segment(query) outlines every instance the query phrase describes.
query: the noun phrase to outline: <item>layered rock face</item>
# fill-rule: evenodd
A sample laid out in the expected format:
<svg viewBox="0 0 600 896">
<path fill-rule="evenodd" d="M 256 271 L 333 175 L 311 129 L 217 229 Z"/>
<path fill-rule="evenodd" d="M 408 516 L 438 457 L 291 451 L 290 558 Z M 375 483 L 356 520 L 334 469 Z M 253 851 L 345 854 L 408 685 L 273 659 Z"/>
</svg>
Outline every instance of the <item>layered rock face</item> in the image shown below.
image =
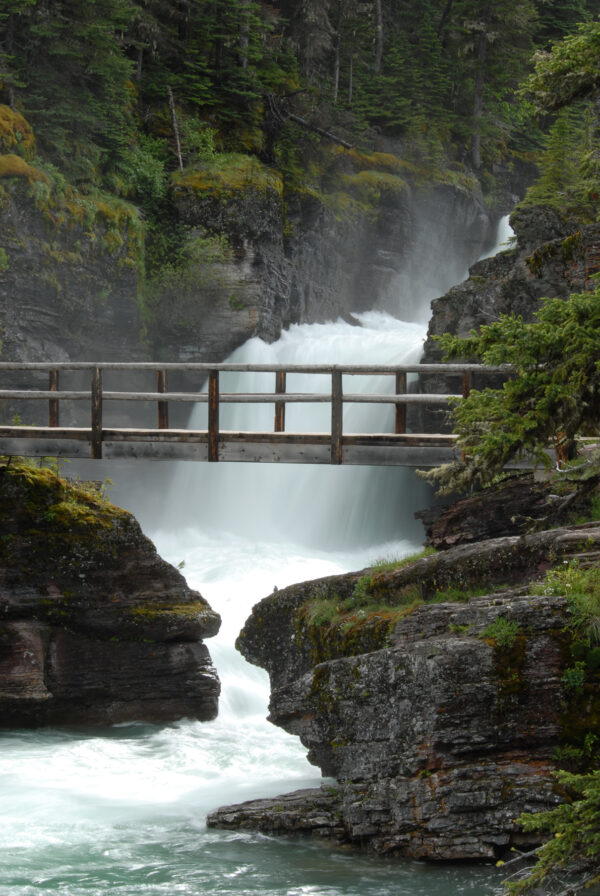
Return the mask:
<svg viewBox="0 0 600 896">
<path fill-rule="evenodd" d="M 257 604 L 237 643 L 247 659 L 268 669 L 271 679 L 270 720 L 303 740 L 310 760 L 336 781 L 323 789 L 220 809 L 208 821 L 219 827 L 244 827 L 279 832 L 308 831 L 378 851 L 435 859 L 492 859 L 514 846 L 522 848 L 530 842 L 515 822 L 521 812 L 553 806 L 562 798 L 553 775 L 557 747 L 575 742 L 585 729 L 598 733 L 598 671 L 590 671 L 580 692 L 569 691 L 562 676 L 572 661 L 569 611 L 565 597 L 530 593 L 526 585 L 509 588 L 511 581 L 525 583 L 539 575 L 557 557 L 569 558 L 581 550 L 600 550 L 600 528 L 590 525 L 461 546 L 426 558 L 399 570 L 338 576 L 285 589 Z M 316 601 L 333 600 L 341 611 L 361 587 L 389 606 L 383 610 L 359 610 L 331 624 L 310 622 L 305 608 Z M 458 585 L 466 591 L 478 583 L 484 591 L 504 580 L 505 588 L 460 602 L 426 603 L 399 617 L 390 613 L 390 604 L 407 602 L 416 583 L 428 601 Z"/>
<path fill-rule="evenodd" d="M 553 209 L 545 207 L 518 208 L 511 216 L 510 221 L 516 236 L 516 246 L 472 265 L 469 271 L 469 277 L 432 302 L 430 323 L 422 361 L 426 363 L 440 363 L 441 350 L 435 338 L 447 332 L 463 337 L 505 314 L 521 315 L 526 322 L 532 320 L 542 297 L 568 298 L 570 294 L 589 290 L 592 285 L 592 277 L 600 271 L 600 225 L 579 226 L 576 222 L 563 220 Z M 421 392 L 460 393 L 461 387 L 456 378 L 439 375 L 421 378 Z M 448 432 L 445 411 L 428 409 L 413 425 L 419 431 Z M 493 377 L 478 377 L 473 384 L 479 388 L 498 385 Z"/>
<path fill-rule="evenodd" d="M 463 276 L 471 260 L 476 257 L 488 238 L 492 224 L 480 195 L 445 186 L 434 187 L 426 193 L 415 188 L 400 194 L 382 191 L 373 207 L 340 213 L 307 192 L 291 195 L 284 206 L 281 195 L 273 188 L 247 189 L 224 196 L 213 196 L 194 189 L 192 182 L 180 186 L 175 196 L 180 217 L 185 226 L 227 236 L 235 251 L 230 264 L 221 267 L 221 281 L 235 298 L 227 302 L 206 299 L 198 316 L 195 348 L 190 343 L 189 319 L 179 322 L 165 314 L 161 338 L 174 348 L 183 341 L 187 359 L 213 360 L 226 332 L 230 350 L 254 334 L 273 342 L 289 324 L 323 322 L 374 308 L 388 311 L 404 319 L 415 320 L 426 298 L 438 295 Z"/>
<path fill-rule="evenodd" d="M 144 226 L 133 206 L 83 197 L 72 191 L 60 196 L 45 174 L 17 157 L 4 156 L 0 174 L 0 356 L 13 361 L 136 360 L 159 357 L 174 361 L 220 361 L 253 335 L 272 342 L 290 323 L 321 322 L 371 308 L 384 308 L 404 318 L 413 319 L 424 298 L 438 295 L 458 280 L 489 237 L 491 223 L 478 190 L 439 185 L 426 192 L 399 179 L 393 189 L 378 181 L 363 202 L 344 192 L 332 202 L 307 190 L 283 196 L 280 176 L 268 169 L 265 184 L 242 183 L 220 193 L 213 182 L 199 189 L 194 174 L 173 187 L 173 205 L 190 239 L 223 238 L 226 252 L 200 267 L 184 290 L 174 273 L 172 286 L 148 303 L 140 294 Z"/>
<path fill-rule="evenodd" d="M 53 724 L 110 724 L 127 720 L 166 721 L 186 716 L 208 721 L 217 715 L 219 681 L 203 639 L 217 633 L 221 619 L 198 593 L 190 589 L 179 572 L 160 558 L 131 515 L 107 503 L 92 489 L 75 487 L 48 471 L 13 464 L 0 468 L 0 727 L 26 727 Z"/>
<path fill-rule="evenodd" d="M 102 360 L 140 360 L 145 354 L 140 335 L 140 316 L 137 301 L 137 240 L 129 229 L 134 217 L 126 216 L 122 219 L 105 203 L 86 211 L 73 203 L 56 210 L 48 199 L 45 207 L 35 200 L 34 184 L 45 186 L 41 173 L 33 180 L 36 170 L 31 167 L 31 177 L 3 177 L 0 181 L 0 225 L 2 256 L 0 267 L 0 354 L 4 360 L 39 361 L 95 360 L 102 353 Z"/>
</svg>

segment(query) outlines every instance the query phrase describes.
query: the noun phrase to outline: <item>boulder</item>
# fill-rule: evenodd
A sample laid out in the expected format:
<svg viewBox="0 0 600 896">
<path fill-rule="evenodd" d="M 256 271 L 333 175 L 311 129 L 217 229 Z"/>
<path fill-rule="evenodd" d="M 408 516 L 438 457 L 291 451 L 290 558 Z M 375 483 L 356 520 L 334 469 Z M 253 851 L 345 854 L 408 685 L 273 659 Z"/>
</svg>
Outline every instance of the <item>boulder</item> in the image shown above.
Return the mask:
<svg viewBox="0 0 600 896">
<path fill-rule="evenodd" d="M 220 684 L 203 639 L 217 633 L 221 620 L 199 593 L 189 588 L 181 574 L 161 558 L 132 515 L 106 502 L 94 487 L 69 484 L 51 471 L 13 462 L 0 469 L 0 727 L 26 727 L 63 724 L 110 724 L 129 720 L 167 721 L 186 716 L 206 720 L 216 717 Z"/>
</svg>

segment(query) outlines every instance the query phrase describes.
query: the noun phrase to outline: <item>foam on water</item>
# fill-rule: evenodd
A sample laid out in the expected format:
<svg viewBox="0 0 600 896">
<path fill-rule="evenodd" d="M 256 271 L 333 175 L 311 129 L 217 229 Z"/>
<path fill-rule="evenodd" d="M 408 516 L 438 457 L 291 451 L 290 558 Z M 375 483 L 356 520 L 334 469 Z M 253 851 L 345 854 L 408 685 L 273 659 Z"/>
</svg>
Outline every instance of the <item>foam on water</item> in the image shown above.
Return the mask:
<svg viewBox="0 0 600 896">
<path fill-rule="evenodd" d="M 111 498 L 138 513 L 165 558 L 182 567 L 190 585 L 198 589 L 224 617 L 220 634 L 207 643 L 223 684 L 219 718 L 211 724 L 185 720 L 166 726 L 130 724 L 99 731 L 68 730 L 3 733 L 0 738 L 0 896 L 25 896 L 55 892 L 65 896 L 195 896 L 213 894 L 280 896 L 454 896 L 459 893 L 493 894 L 498 878 L 492 869 L 434 868 L 416 863 L 389 862 L 333 851 L 312 841 L 281 840 L 253 833 L 209 831 L 204 824 L 206 812 L 220 805 L 319 784 L 319 772 L 307 763 L 301 743 L 266 722 L 269 687 L 266 673 L 245 663 L 233 647 L 234 639 L 256 600 L 291 583 L 364 566 L 381 556 L 403 556 L 419 546 L 420 532 L 411 515 L 427 495 L 412 473 L 398 468 L 381 469 L 187 463 L 178 465 L 167 494 L 160 496 L 161 512 L 144 501 L 143 488 L 129 489 L 130 469 L 117 482 Z M 379 314 L 367 314 L 360 329 L 343 323 L 293 328 L 272 347 L 253 339 L 232 360 L 310 363 L 400 363 L 418 359 L 425 329 Z M 288 420 L 292 428 L 315 427 L 297 408 L 290 408 Z M 345 432 L 363 426 L 363 406 L 345 419 Z M 377 429 L 391 428 L 390 412 L 378 411 Z M 222 426 L 242 429 L 247 408 L 237 409 L 242 416 Z M 380 392 L 391 384 L 371 384 Z"/>
</svg>

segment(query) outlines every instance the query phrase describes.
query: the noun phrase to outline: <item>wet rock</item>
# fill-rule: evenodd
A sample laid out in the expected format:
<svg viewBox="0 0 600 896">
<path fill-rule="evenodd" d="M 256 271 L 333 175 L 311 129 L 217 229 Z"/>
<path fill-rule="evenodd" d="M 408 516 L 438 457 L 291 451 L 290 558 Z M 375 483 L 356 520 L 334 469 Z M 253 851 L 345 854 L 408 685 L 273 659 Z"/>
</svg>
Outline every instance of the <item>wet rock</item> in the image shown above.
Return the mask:
<svg viewBox="0 0 600 896">
<path fill-rule="evenodd" d="M 423 558 L 401 569 L 335 576 L 283 589 L 257 604 L 237 642 L 247 659 L 269 670 L 271 681 L 270 721 L 301 738 L 311 762 L 336 781 L 334 790 L 322 789 L 321 819 L 314 829 L 319 835 L 379 852 L 434 859 L 494 859 L 512 847 L 527 848 L 532 842 L 515 821 L 522 812 L 551 807 L 563 798 L 554 777 L 556 749 L 585 729 L 598 734 L 598 672 L 591 672 L 579 697 L 565 691 L 564 670 L 572 662 L 569 606 L 565 597 L 531 593 L 526 585 L 559 559 L 600 548 L 600 528 L 593 524 L 466 544 Z M 383 628 L 378 647 L 373 646 L 370 620 L 355 622 L 349 639 L 350 616 L 343 616 L 338 623 L 309 623 L 303 609 L 308 600 L 331 598 L 342 606 L 360 582 L 382 603 L 402 602 L 406 587 L 418 583 L 424 599 L 442 599 L 447 588 L 463 589 L 464 598 L 414 607 Z M 280 825 L 275 815 L 287 811 L 284 799 L 223 809 L 211 815 L 211 825 L 246 826 L 269 831 L 311 830 L 315 796 L 293 794 L 291 820 Z M 467 600 L 469 589 L 479 584 L 498 589 Z"/>
<path fill-rule="evenodd" d="M 447 507 L 434 507 L 416 515 L 424 522 L 426 533 L 425 544 L 439 550 L 466 543 L 474 543 L 503 536 L 523 534 L 567 522 L 575 510 L 584 510 L 593 490 L 588 486 L 583 494 L 576 493 L 575 489 L 569 494 L 557 495 L 551 482 L 535 481 L 532 476 L 521 476 L 500 485 L 484 489 L 474 495 L 459 500 Z"/>
<path fill-rule="evenodd" d="M 205 720 L 216 717 L 220 683 L 203 640 L 217 633 L 221 620 L 200 595 L 188 587 L 181 574 L 162 559 L 130 514 L 107 503 L 94 490 L 70 485 L 50 471 L 13 464 L 0 472 L 0 727 L 37 726 L 51 724 L 110 724 L 128 720 L 165 721 L 187 716 Z"/>
</svg>

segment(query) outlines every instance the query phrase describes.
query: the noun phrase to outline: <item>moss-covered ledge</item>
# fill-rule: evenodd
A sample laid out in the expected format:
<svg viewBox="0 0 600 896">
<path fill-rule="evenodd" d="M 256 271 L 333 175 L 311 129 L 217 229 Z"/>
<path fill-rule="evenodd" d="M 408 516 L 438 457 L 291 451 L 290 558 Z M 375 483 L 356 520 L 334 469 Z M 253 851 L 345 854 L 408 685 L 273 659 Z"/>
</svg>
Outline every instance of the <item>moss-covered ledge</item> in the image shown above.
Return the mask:
<svg viewBox="0 0 600 896">
<path fill-rule="evenodd" d="M 221 619 L 198 593 L 189 588 L 182 575 L 160 557 L 130 513 L 107 502 L 95 485 L 70 483 L 49 470 L 6 459 L 0 466 L 0 725 L 5 727 L 79 722 L 108 723 L 132 719 L 164 720 L 187 716 L 207 719 L 216 716 L 219 682 L 202 639 L 217 633 Z"/>
</svg>

